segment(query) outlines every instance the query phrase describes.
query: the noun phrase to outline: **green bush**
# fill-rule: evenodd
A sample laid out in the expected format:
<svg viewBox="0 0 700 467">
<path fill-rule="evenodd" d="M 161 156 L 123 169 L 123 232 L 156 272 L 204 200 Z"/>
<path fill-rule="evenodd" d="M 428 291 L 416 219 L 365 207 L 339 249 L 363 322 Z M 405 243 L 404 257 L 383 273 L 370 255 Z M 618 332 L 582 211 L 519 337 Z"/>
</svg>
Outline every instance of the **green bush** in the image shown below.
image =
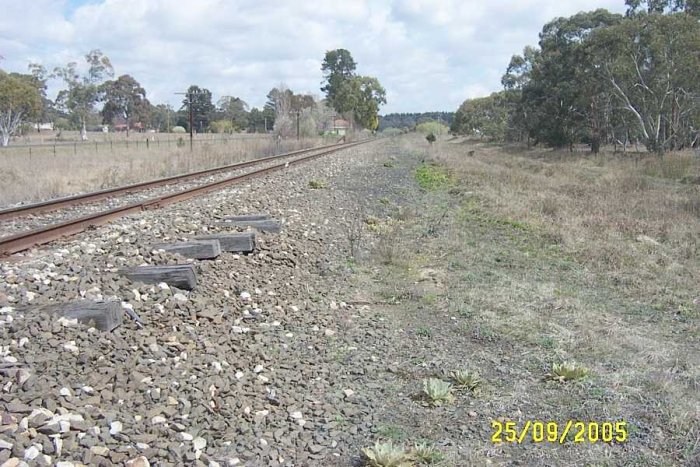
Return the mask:
<svg viewBox="0 0 700 467">
<path fill-rule="evenodd" d="M 447 134 L 449 130 L 448 126 L 436 121 L 428 121 L 416 125 L 416 131 L 421 133 L 428 134 L 432 134 L 436 136 Z"/>
<path fill-rule="evenodd" d="M 171 132 L 174 133 L 185 133 L 187 132 L 185 128 L 181 126 L 175 126 L 171 128 Z"/>
</svg>

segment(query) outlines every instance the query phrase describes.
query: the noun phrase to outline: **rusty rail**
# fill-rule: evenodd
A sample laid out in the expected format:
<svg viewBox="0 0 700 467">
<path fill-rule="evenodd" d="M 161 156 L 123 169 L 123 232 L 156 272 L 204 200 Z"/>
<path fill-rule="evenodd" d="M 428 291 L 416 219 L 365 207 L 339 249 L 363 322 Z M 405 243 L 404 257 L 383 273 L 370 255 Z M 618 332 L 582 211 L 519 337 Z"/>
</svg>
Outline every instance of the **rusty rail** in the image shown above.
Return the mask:
<svg viewBox="0 0 700 467">
<path fill-rule="evenodd" d="M 125 194 L 175 183 L 183 182 L 192 179 L 232 170 L 241 169 L 273 160 L 290 157 L 314 151 L 338 147 L 342 144 L 335 144 L 303 149 L 281 154 L 199 171 L 118 187 L 36 203 L 0 210 L 0 220 L 7 220 L 26 215 L 52 211 L 62 208 L 104 199 L 121 194 Z"/>
<path fill-rule="evenodd" d="M 244 174 L 209 183 L 175 193 L 162 196 L 127 205 L 106 211 L 92 214 L 37 229 L 0 238 L 0 256 L 9 255 L 74 234 L 79 233 L 92 226 L 100 225 L 124 216 L 137 213 L 147 209 L 153 209 L 180 202 L 221 188 L 228 185 L 281 170 L 287 167 L 298 164 L 351 147 L 370 142 L 366 140 L 340 145 L 332 145 L 323 152 L 306 156 Z M 312 150 L 301 150 L 309 153 Z"/>
</svg>

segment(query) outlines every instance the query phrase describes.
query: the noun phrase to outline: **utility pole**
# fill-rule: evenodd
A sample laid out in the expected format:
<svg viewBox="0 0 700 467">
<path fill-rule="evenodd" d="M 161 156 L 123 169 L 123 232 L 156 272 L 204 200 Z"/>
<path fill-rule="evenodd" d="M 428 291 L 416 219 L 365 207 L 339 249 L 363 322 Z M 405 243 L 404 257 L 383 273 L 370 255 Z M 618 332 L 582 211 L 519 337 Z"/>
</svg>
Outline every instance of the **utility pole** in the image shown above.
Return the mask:
<svg viewBox="0 0 700 467">
<path fill-rule="evenodd" d="M 189 122 L 190 144 L 190 151 L 193 152 L 193 129 L 194 123 L 193 118 L 192 95 L 196 93 L 188 92 L 182 93 L 178 92 L 174 94 L 185 95 L 187 96 L 187 101 L 189 112 Z"/>
<path fill-rule="evenodd" d="M 291 112 L 296 115 L 296 127 L 297 141 L 300 140 L 300 118 L 301 110 L 296 110 Z"/>
</svg>

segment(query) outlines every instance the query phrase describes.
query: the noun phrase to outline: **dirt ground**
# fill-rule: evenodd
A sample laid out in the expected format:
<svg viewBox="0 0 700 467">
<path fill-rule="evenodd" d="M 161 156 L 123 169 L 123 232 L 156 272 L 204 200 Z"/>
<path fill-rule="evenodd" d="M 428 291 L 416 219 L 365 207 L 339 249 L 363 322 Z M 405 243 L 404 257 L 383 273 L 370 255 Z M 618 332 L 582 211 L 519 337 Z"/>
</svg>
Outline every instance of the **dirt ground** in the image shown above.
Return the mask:
<svg viewBox="0 0 700 467">
<path fill-rule="evenodd" d="M 700 460 L 700 292 L 698 187 L 662 177 L 643 164 L 608 157 L 607 165 L 599 159 L 540 151 L 515 151 L 461 139 L 443 140 L 431 147 L 416 137 L 397 141 L 386 170 L 405 173 L 405 182 L 375 201 L 395 207 L 393 213 L 371 224 L 378 237 L 370 262 L 355 276 L 359 288 L 367 290 L 394 332 L 386 357 L 395 363 L 380 379 L 385 388 L 385 404 L 377 437 L 408 446 L 427 439 L 445 454 L 446 465 L 696 465 Z M 427 377 L 450 381 L 454 370 L 477 372 L 482 382 L 476 391 L 457 391 L 454 402 L 430 409 L 417 403 Z M 493 421 L 513 421 L 519 435 L 528 422 L 557 422 L 556 442 L 534 442 L 530 430 L 521 443 L 492 443 Z M 586 423 L 625 422 L 629 436 L 622 442 L 592 441 L 587 433 L 576 442 L 570 437 L 558 441 L 569 419 Z M 552 365 L 564 363 L 585 369 L 585 377 L 558 377 Z M 693 180 L 699 166 L 696 161 L 683 175 Z M 623 184 L 636 183 L 638 189 L 628 190 Z M 424 189 L 415 190 L 416 177 Z"/>
</svg>

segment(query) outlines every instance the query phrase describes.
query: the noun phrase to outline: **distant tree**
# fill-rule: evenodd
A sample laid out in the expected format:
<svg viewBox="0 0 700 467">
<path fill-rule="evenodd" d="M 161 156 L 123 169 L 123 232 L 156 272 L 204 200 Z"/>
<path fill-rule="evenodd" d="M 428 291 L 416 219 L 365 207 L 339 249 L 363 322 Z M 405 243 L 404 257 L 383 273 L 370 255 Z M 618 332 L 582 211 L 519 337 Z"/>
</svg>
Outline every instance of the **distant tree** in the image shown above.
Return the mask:
<svg viewBox="0 0 700 467">
<path fill-rule="evenodd" d="M 149 116 L 150 114 L 150 127 L 162 132 L 169 132 L 171 128 L 175 125 L 176 120 L 176 116 L 169 104 L 158 104 L 159 105 L 150 106 Z"/>
<path fill-rule="evenodd" d="M 183 101 L 183 107 L 179 110 L 189 112 L 189 105 L 191 100 L 193 116 L 194 128 L 201 132 L 207 129 L 213 112 L 215 111 L 215 107 L 212 101 L 212 93 L 207 89 L 199 87 L 195 85 L 191 85 L 187 90 L 187 94 Z M 188 127 L 189 130 L 189 122 Z"/>
<path fill-rule="evenodd" d="M 429 143 L 431 146 L 437 139 L 434 133 L 430 132 L 426 137 L 426 139 Z"/>
<path fill-rule="evenodd" d="M 356 64 L 350 52 L 345 49 L 337 49 L 326 52 L 321 68 L 323 73 L 324 79 L 323 85 L 320 90 L 325 93 L 328 104 L 338 112 L 343 113 L 352 110 L 351 93 L 349 88 L 349 83 L 355 75 Z"/>
<path fill-rule="evenodd" d="M 117 119 L 121 119 L 125 121 L 128 138 L 130 126 L 136 121 L 143 123 L 148 121 L 149 116 L 150 104 L 147 99 L 145 90 L 134 78 L 129 75 L 123 75 L 113 81 L 108 81 L 101 86 L 101 90 L 103 94 L 103 99 L 105 103 L 101 113 L 102 114 L 104 123 L 112 123 Z"/>
<path fill-rule="evenodd" d="M 224 119 L 230 122 L 230 131 L 246 129 L 248 125 L 248 104 L 238 97 L 224 96 L 218 101 L 217 105 L 220 116 Z"/>
<path fill-rule="evenodd" d="M 41 94 L 34 80 L 32 75 L 22 75 L 14 73 L 10 74 L 0 70 L 0 144 L 4 147 L 9 145 L 10 136 L 14 134 L 27 117 L 35 115 L 40 111 L 42 102 L 41 99 Z"/>
<path fill-rule="evenodd" d="M 76 116 L 81 124 L 81 140 L 87 140 L 86 121 L 100 98 L 100 84 L 107 78 L 111 78 L 114 74 L 112 65 L 108 58 L 98 48 L 89 52 L 85 57 L 88 67 L 88 74 L 81 76 L 77 70 L 77 63 L 72 62 L 61 68 L 55 68 L 53 75 L 63 79 L 68 88 L 59 92 L 56 100 L 58 105 L 63 107 Z"/>
<path fill-rule="evenodd" d="M 365 76 L 358 76 L 351 79 L 351 83 L 353 111 L 355 119 L 362 127 L 373 131 L 377 129 L 379 125 L 379 121 L 378 114 L 380 105 L 386 103 L 385 91 L 376 78 Z"/>
<path fill-rule="evenodd" d="M 326 52 L 321 68 L 324 76 L 324 84 L 321 89 L 325 94 L 327 104 L 338 112 L 355 121 L 365 128 L 375 131 L 379 125 L 378 113 L 380 105 L 386 103 L 386 94 L 384 89 L 380 84 L 377 78 L 366 76 L 359 76 L 355 74 L 356 64 L 349 51 L 345 49 L 338 49 Z"/>
</svg>

